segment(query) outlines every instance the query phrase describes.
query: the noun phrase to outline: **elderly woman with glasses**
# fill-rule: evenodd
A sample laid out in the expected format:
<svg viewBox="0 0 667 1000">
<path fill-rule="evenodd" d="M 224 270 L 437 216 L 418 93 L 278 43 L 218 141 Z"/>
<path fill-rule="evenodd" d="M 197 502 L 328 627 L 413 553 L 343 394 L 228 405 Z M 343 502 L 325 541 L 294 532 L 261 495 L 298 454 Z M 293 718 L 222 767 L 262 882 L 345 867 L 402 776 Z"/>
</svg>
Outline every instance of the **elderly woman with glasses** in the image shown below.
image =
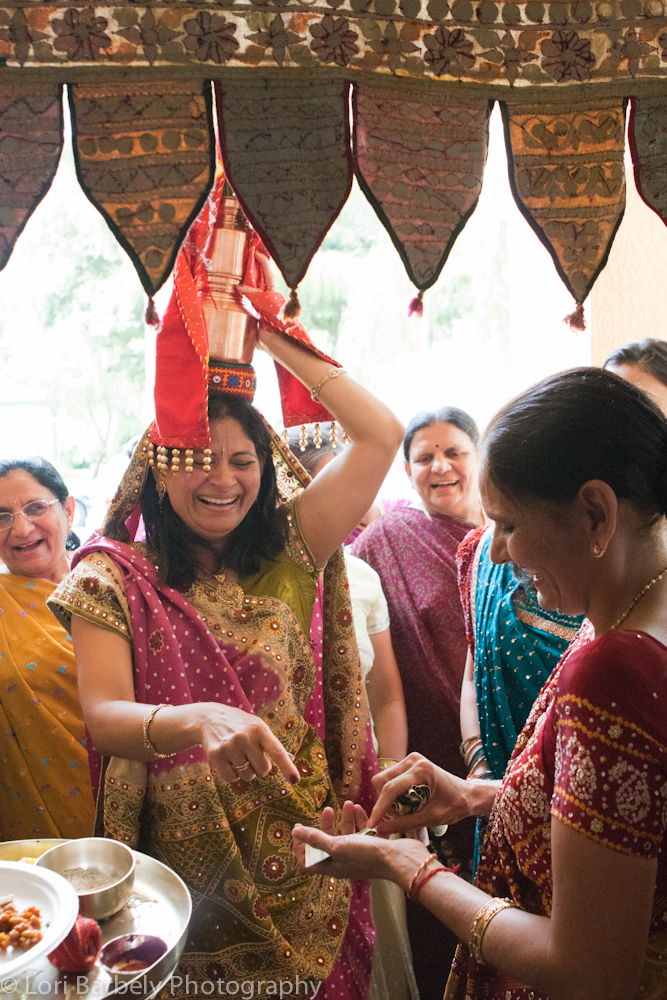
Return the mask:
<svg viewBox="0 0 667 1000">
<path fill-rule="evenodd" d="M 0 559 L 5 564 L 0 575 L 0 725 L 3 739 L 0 757 L 0 822 L 3 839 L 71 838 L 93 833 L 94 814 L 84 726 L 78 698 L 75 658 L 70 636 L 48 611 L 45 601 L 70 570 L 67 548 L 75 548 L 79 541 L 71 531 L 75 502 L 55 468 L 42 458 L 0 461 Z"/>
</svg>

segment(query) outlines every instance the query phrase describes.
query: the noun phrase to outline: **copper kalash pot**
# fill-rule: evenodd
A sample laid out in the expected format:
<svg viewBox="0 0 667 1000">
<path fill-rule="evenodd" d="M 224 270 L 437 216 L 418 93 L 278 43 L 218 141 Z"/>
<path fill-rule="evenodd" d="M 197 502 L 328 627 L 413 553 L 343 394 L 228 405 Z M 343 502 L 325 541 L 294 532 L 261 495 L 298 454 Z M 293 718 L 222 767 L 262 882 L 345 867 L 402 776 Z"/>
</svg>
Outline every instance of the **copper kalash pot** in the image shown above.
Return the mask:
<svg viewBox="0 0 667 1000">
<path fill-rule="evenodd" d="M 247 261 L 247 247 L 251 229 L 230 187 L 225 183 L 211 243 L 210 269 L 198 278 L 197 285 L 208 335 L 210 360 L 250 365 L 257 342 L 257 321 L 246 313 L 233 294 L 234 287 L 242 282 Z"/>
</svg>

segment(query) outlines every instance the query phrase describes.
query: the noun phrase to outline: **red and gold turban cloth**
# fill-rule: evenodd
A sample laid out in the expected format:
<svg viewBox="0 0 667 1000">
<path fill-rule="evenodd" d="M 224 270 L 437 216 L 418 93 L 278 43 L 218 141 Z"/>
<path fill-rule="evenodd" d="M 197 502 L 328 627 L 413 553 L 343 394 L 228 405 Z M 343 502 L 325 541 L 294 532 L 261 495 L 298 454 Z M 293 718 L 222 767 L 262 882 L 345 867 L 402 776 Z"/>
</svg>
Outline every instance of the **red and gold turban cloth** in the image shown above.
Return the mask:
<svg viewBox="0 0 667 1000">
<path fill-rule="evenodd" d="M 180 449 L 186 449 L 186 468 L 193 465 L 188 459 L 191 450 L 211 448 L 207 411 L 209 392 L 218 391 L 253 400 L 257 381 L 251 361 L 259 324 L 291 338 L 336 367 L 337 363 L 317 349 L 298 320 L 285 317 L 285 300 L 279 292 L 266 289 L 261 257 L 269 258 L 258 235 L 249 225 L 221 173 L 206 203 L 190 230 L 178 254 L 174 271 L 174 288 L 156 340 L 155 420 L 150 439 L 158 451 L 158 463 L 166 468 L 168 448 L 180 459 Z M 276 362 L 285 427 L 333 419 L 326 409 L 311 397 L 309 390 Z M 239 294 L 235 285 L 242 284 L 255 290 Z"/>
</svg>

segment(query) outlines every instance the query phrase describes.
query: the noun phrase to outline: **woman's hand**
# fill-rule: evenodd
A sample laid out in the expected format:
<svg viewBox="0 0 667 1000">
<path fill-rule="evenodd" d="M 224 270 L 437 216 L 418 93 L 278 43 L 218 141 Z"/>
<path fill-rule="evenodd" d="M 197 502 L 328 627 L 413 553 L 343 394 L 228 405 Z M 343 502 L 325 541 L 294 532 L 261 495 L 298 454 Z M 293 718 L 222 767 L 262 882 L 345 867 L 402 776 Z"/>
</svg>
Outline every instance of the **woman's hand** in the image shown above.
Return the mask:
<svg viewBox="0 0 667 1000">
<path fill-rule="evenodd" d="M 369 826 L 377 826 L 380 834 L 403 833 L 424 826 L 431 828 L 445 824 L 450 825 L 470 816 L 489 814 L 500 782 L 483 781 L 467 781 L 445 771 L 415 751 L 398 764 L 374 776 L 372 780 L 379 795 L 369 819 Z M 416 785 L 427 785 L 431 791 L 431 795 L 425 806 L 416 813 L 400 816 L 391 814 L 391 804 L 398 797 Z M 390 819 L 383 819 L 387 814 L 391 815 Z"/>
<path fill-rule="evenodd" d="M 261 718 L 237 708 L 210 703 L 200 703 L 192 706 L 197 715 L 196 728 L 196 739 L 223 780 L 233 783 L 239 779 L 248 782 L 257 777 L 267 777 L 274 763 L 293 785 L 299 782 L 299 773 L 291 757 L 269 727 Z M 159 740 L 159 733 L 152 728 L 164 714 L 163 722 L 167 723 L 169 713 L 162 709 L 151 724 L 151 739 Z M 156 741 L 156 748 L 161 749 Z"/>
<path fill-rule="evenodd" d="M 371 878 L 389 879 L 396 882 L 404 889 L 408 887 L 417 868 L 428 856 L 428 849 L 417 841 L 408 839 L 394 840 L 385 840 L 379 837 L 359 834 L 354 831 L 365 828 L 367 820 L 363 809 L 347 800 L 343 806 L 340 834 L 336 835 L 333 810 L 327 806 L 323 812 L 320 830 L 302 826 L 298 823 L 293 829 L 293 845 L 299 865 L 305 869 L 305 845 L 309 844 L 328 853 L 331 857 L 306 869 L 310 872 L 336 878 L 362 879 Z"/>
</svg>

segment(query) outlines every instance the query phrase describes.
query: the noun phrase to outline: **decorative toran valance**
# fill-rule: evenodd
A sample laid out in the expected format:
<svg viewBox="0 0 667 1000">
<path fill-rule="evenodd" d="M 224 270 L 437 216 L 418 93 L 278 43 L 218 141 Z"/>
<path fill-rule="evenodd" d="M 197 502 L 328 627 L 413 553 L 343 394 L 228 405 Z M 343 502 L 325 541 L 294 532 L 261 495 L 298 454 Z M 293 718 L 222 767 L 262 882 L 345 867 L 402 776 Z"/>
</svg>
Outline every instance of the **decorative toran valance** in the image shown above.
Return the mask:
<svg viewBox="0 0 667 1000">
<path fill-rule="evenodd" d="M 67 85 L 79 182 L 132 259 L 149 296 L 168 278 L 179 244 L 211 187 L 214 171 L 214 113 L 228 177 L 246 213 L 272 253 L 288 285 L 295 289 L 347 198 L 354 175 L 387 230 L 419 294 L 436 282 L 455 240 L 478 203 L 487 153 L 489 113 L 495 99 L 501 103 L 511 184 L 517 205 L 550 253 L 560 275 L 580 308 L 604 264 L 623 214 L 625 121 L 629 106 L 629 139 L 638 190 L 647 204 L 667 222 L 667 16 L 663 0 L 586 0 L 514 3 L 509 0 L 289 0 L 137 3 L 125 0 L 110 8 L 20 0 L 9 6 L 0 2 L 0 267 L 4 266 L 24 225 L 53 180 L 63 143 L 62 86 Z"/>
</svg>

